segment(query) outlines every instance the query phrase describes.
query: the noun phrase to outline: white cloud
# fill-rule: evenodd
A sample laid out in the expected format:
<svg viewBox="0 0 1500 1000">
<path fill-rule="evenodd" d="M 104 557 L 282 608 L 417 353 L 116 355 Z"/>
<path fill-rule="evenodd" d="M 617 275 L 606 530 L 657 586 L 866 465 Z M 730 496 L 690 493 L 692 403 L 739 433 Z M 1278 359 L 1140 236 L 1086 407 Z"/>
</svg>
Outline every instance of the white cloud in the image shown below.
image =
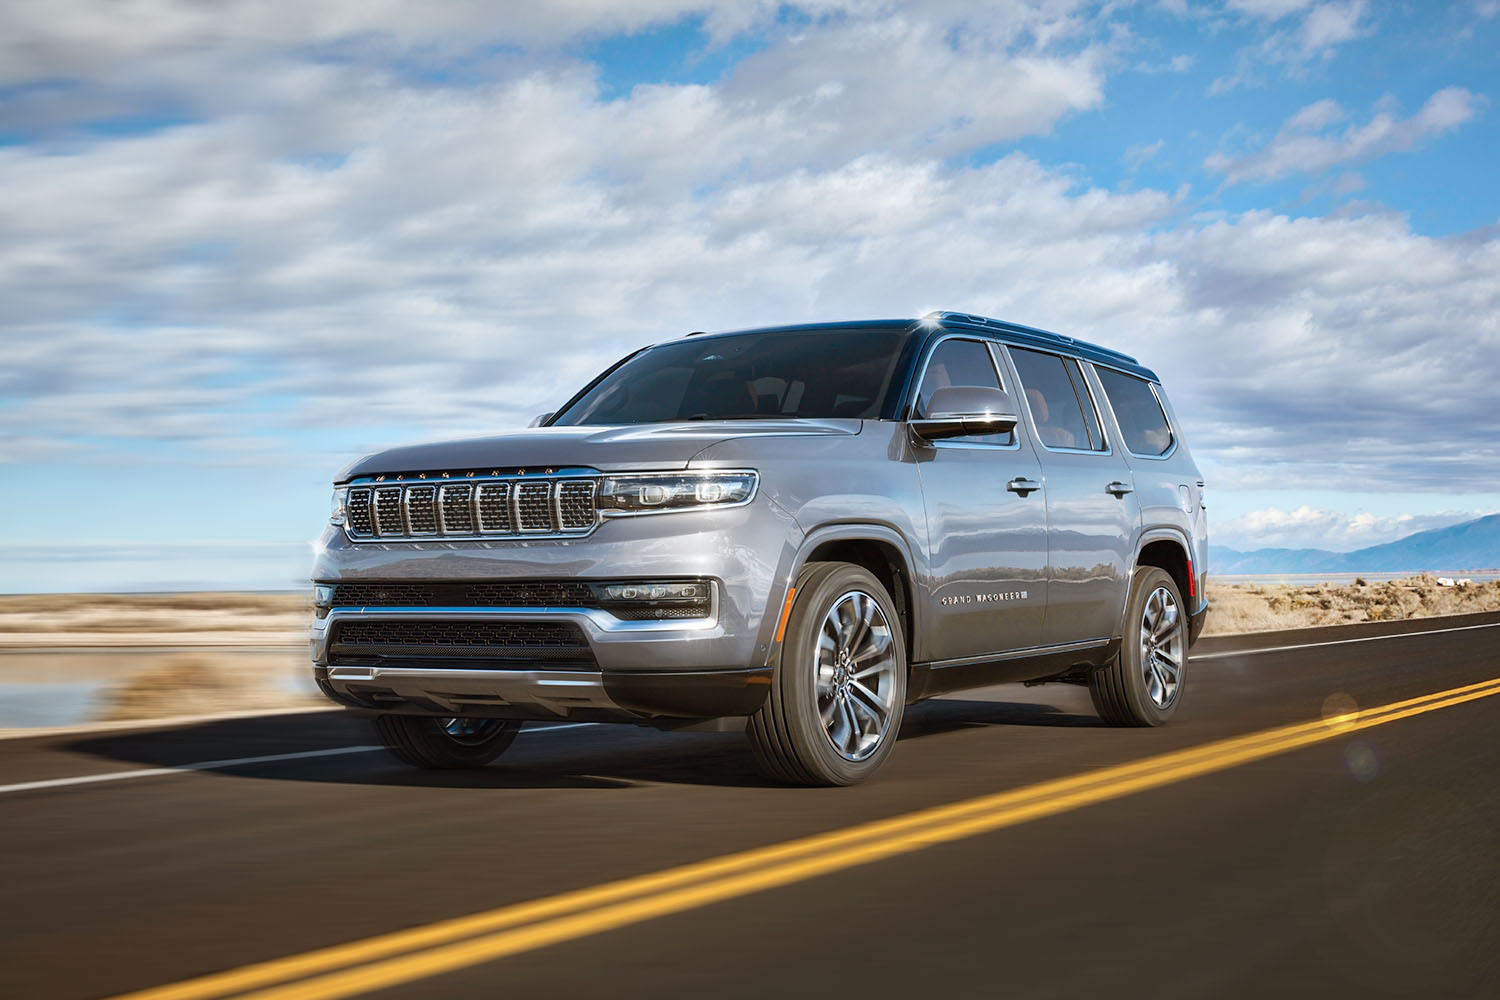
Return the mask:
<svg viewBox="0 0 1500 1000">
<path fill-rule="evenodd" d="M 1224 9 L 1272 21 L 1277 20 L 1302 10 L 1313 4 L 1315 0 L 1225 0 Z"/>
<path fill-rule="evenodd" d="M 1224 174 L 1226 183 L 1273 181 L 1293 173 L 1318 172 L 1338 164 L 1372 159 L 1392 152 L 1408 151 L 1471 120 L 1483 105 L 1483 98 L 1463 88 L 1449 87 L 1435 92 L 1417 113 L 1404 120 L 1382 110 L 1364 125 L 1351 125 L 1336 134 L 1327 128 L 1345 117 L 1343 110 L 1329 98 L 1308 106 L 1289 118 L 1271 141 L 1263 148 L 1236 157 L 1216 152 L 1205 161 L 1206 168 Z"/>
<path fill-rule="evenodd" d="M 1165 139 L 1159 139 L 1149 144 L 1142 143 L 1129 145 L 1121 158 L 1122 163 L 1132 172 L 1138 171 L 1141 166 L 1155 158 L 1165 146 Z"/>
<path fill-rule="evenodd" d="M 1298 32 L 1298 38 L 1304 54 L 1325 53 L 1333 47 L 1360 37 L 1365 32 L 1361 22 L 1367 10 L 1366 0 L 1347 0 L 1347 2 L 1318 4 L 1305 18 Z"/>
<path fill-rule="evenodd" d="M 1047 326 L 1134 352 L 1161 371 L 1216 489 L 1279 482 L 1332 488 L 1500 488 L 1500 451 L 1466 399 L 1489 399 L 1500 374 L 1500 237 L 1421 238 L 1399 218 L 1303 219 L 1253 212 L 1202 225 L 1179 222 L 1179 193 L 1102 190 L 1020 154 L 972 167 L 943 157 L 1035 131 L 1098 101 L 1109 52 L 1072 9 L 1000 4 L 958 45 L 949 43 L 954 16 L 926 8 L 849 14 L 797 27 L 715 85 L 648 85 L 605 101 L 592 69 L 562 57 L 509 64 L 463 85 L 412 79 L 374 61 L 306 62 L 287 52 L 262 55 L 280 68 L 245 92 L 242 65 L 213 71 L 215 48 L 121 59 L 121 73 L 215 92 L 197 119 L 142 134 L 58 140 L 0 149 L 0 300 L 7 304 L 0 359 L 0 458 L 33 463 L 49 446 L 100 462 L 160 444 L 187 459 L 274 464 L 289 455 L 518 426 L 632 347 L 695 329 L 963 308 Z M 1293 135 L 1318 138 L 1336 122 L 1329 108 L 1304 113 Z M 1414 116 L 1437 129 L 1443 108 Z"/>
<path fill-rule="evenodd" d="M 1253 511 L 1239 517 L 1213 523 L 1213 541 L 1215 545 L 1243 551 L 1265 548 L 1312 548 L 1343 552 L 1391 542 L 1418 532 L 1436 529 L 1478 518 L 1494 511 L 1444 511 L 1425 514 L 1375 515 L 1363 512 L 1349 513 L 1302 505 L 1290 511 L 1272 507 Z"/>
<path fill-rule="evenodd" d="M 1263 84 L 1269 71 L 1274 69 L 1292 78 L 1303 78 L 1310 63 L 1333 60 L 1339 46 L 1371 34 L 1374 28 L 1366 19 L 1369 9 L 1368 0 L 1333 0 L 1318 3 L 1289 0 L 1230 0 L 1226 7 L 1270 32 L 1237 53 L 1232 71 L 1214 80 L 1209 89 L 1210 94 L 1222 94 L 1241 86 Z M 1305 14 L 1294 23 L 1282 24 L 1283 19 L 1306 10 Z"/>
</svg>

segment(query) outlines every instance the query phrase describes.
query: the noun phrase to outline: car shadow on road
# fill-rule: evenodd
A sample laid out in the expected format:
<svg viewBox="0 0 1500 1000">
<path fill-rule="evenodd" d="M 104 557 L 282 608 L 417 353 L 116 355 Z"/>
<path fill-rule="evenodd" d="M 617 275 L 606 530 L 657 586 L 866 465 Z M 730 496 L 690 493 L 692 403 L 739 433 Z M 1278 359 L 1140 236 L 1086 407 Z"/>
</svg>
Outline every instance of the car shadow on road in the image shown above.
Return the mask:
<svg viewBox="0 0 1500 1000">
<path fill-rule="evenodd" d="M 653 728 L 612 725 L 561 728 L 529 727 L 499 761 L 478 770 L 426 771 L 405 766 L 379 750 L 300 756 L 309 752 L 368 746 L 378 742 L 368 721 L 335 713 L 214 721 L 170 728 L 91 736 L 68 743 L 67 751 L 145 767 L 182 768 L 222 775 L 264 780 L 448 788 L 626 788 L 644 784 L 675 784 L 732 787 L 776 787 L 756 770 L 747 741 L 741 733 L 664 732 Z M 902 743 L 969 729 L 1024 726 L 1087 727 L 1099 725 L 1098 720 L 1045 704 L 953 699 L 939 699 L 909 707 L 899 736 Z M 255 761 L 280 754 L 299 754 L 293 759 Z"/>
</svg>

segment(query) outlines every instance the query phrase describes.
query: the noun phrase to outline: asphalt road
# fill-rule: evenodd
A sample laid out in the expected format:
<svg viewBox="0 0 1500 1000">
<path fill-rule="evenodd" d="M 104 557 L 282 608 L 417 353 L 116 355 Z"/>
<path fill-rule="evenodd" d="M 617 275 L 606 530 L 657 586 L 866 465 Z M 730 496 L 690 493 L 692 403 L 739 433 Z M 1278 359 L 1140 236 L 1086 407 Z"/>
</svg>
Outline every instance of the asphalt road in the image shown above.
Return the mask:
<svg viewBox="0 0 1500 1000">
<path fill-rule="evenodd" d="M 436 774 L 411 771 L 373 750 L 367 725 L 334 712 L 0 743 L 0 998 L 103 998 L 413 928 L 421 935 L 268 973 L 266 996 L 768 996 L 1491 996 L 1500 992 L 1500 695 L 1475 685 L 1500 677 L 1500 626 L 1500 614 L 1199 642 L 1180 716 L 1161 730 L 1113 730 L 1097 723 L 1081 688 L 1002 686 L 912 708 L 895 755 L 875 781 L 850 789 L 782 789 L 758 779 L 742 737 L 593 726 L 528 730 L 502 760 L 478 773 Z M 550 924 L 507 907 L 680 866 L 978 798 L 979 821 L 931 816 L 856 832 L 795 870 L 768 854 L 742 861 L 737 883 L 684 874 L 686 888 L 613 909 L 589 902 Z M 1463 688 L 1469 693 L 1364 718 L 1346 714 Z M 182 997 L 245 995 L 254 977 L 215 990 L 193 985 Z M 1214 742 L 1313 720 L 1314 726 L 1232 744 Z M 284 759 L 183 770 L 184 765 L 278 755 Z M 486 928 L 440 924 L 468 914 L 488 914 Z M 1083 793 L 1064 780 L 1092 773 Z M 153 768 L 164 773 L 94 781 Z"/>
</svg>

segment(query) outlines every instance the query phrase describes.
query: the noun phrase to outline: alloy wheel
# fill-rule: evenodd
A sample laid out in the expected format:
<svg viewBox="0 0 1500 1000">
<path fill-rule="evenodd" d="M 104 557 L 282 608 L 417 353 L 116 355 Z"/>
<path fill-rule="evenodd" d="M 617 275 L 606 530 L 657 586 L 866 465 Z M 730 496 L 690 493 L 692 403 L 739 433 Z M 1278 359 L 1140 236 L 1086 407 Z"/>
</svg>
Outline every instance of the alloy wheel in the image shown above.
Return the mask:
<svg viewBox="0 0 1500 1000">
<path fill-rule="evenodd" d="M 839 596 L 827 613 L 817 636 L 815 654 L 815 685 L 816 701 L 824 732 L 835 751 L 848 761 L 862 761 L 875 753 L 887 736 L 894 713 L 897 661 L 891 627 L 875 597 L 856 589 Z"/>
</svg>

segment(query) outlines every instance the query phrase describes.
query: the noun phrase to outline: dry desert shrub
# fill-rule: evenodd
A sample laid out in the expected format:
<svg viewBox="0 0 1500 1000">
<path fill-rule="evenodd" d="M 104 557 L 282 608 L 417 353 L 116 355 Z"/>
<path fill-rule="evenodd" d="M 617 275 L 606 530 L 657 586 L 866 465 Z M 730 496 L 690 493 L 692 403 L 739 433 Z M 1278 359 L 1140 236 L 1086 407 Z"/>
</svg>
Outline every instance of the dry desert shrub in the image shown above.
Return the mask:
<svg viewBox="0 0 1500 1000">
<path fill-rule="evenodd" d="M 94 718 L 105 721 L 278 708 L 299 704 L 316 703 L 314 699 L 277 690 L 273 673 L 227 666 L 204 656 L 189 654 L 167 656 L 159 665 L 140 672 L 105 690 Z"/>
<path fill-rule="evenodd" d="M 214 631 L 289 631 L 303 629 L 311 615 L 310 596 L 302 594 L 246 593 L 184 593 L 180 594 L 80 594 L 0 595 L 0 633 L 29 632 L 191 632 Z"/>
<path fill-rule="evenodd" d="M 1212 606 L 1204 634 L 1229 634 L 1315 626 L 1464 614 L 1500 610 L 1500 580 L 1461 586 L 1443 586 L 1432 576 L 1418 576 L 1372 584 L 1360 579 L 1349 585 L 1320 584 L 1310 585 L 1219 584 L 1210 578 L 1206 592 Z"/>
</svg>

